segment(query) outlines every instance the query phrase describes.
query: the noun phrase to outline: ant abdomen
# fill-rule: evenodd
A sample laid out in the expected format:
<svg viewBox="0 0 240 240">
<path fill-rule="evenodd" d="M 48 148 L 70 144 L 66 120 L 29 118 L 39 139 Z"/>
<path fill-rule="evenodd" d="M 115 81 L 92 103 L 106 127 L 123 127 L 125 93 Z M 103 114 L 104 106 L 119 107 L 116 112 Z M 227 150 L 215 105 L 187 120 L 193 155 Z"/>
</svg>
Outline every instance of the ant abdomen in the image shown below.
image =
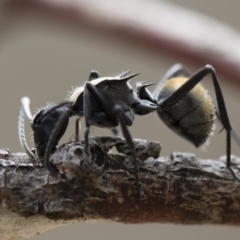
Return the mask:
<svg viewBox="0 0 240 240">
<path fill-rule="evenodd" d="M 160 108 L 157 112 L 159 116 L 166 125 L 176 133 L 198 147 L 205 143 L 212 131 L 214 126 L 214 107 L 210 96 L 205 88 L 201 84 L 197 84 L 190 92 L 174 105 L 163 109 Z M 162 89 L 159 94 L 157 100 L 165 99 L 173 93 L 189 79 L 185 77 L 177 77 L 169 80 L 164 84 Z"/>
</svg>

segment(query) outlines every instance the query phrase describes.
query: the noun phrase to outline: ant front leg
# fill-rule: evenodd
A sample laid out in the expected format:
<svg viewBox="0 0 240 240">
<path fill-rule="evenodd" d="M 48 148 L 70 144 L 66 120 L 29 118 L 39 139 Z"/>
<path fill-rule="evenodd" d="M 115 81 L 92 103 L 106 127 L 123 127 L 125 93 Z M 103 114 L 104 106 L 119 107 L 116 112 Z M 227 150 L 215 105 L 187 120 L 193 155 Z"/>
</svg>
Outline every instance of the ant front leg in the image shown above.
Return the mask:
<svg viewBox="0 0 240 240">
<path fill-rule="evenodd" d="M 68 102 L 64 102 L 52 107 L 44 113 L 39 116 L 35 119 L 33 123 L 34 137 L 36 137 L 35 142 L 36 144 L 36 139 L 41 139 L 40 145 L 42 148 L 38 151 L 41 151 L 42 156 L 39 156 L 44 158 L 44 166 L 49 170 L 51 174 L 57 176 L 59 172 L 55 169 L 54 169 L 50 161 L 50 156 L 55 150 L 58 143 L 61 138 L 65 132 L 69 122 L 70 113 L 69 110 L 69 106 Z"/>
<path fill-rule="evenodd" d="M 49 170 L 49 171 L 53 176 L 57 176 L 58 175 L 58 171 L 54 168 L 50 162 L 50 156 L 52 152 L 52 150 L 55 146 L 56 141 L 59 137 L 59 132 L 61 132 L 64 127 L 64 125 L 68 124 L 69 114 L 69 112 L 68 111 L 64 111 L 60 116 L 55 127 L 52 131 L 48 142 L 47 143 L 46 149 L 44 157 L 44 167 Z M 65 130 L 64 131 L 65 133 Z"/>
<path fill-rule="evenodd" d="M 81 118 L 79 116 L 76 120 L 75 125 L 75 141 L 79 141 L 80 140 L 80 136 L 79 138 L 80 134 L 80 122 Z"/>
<path fill-rule="evenodd" d="M 173 93 L 169 96 L 161 101 L 159 101 L 159 107 L 164 110 L 173 106 L 186 96 L 204 77 L 210 74 L 212 77 L 216 95 L 218 105 L 219 113 L 223 126 L 226 131 L 227 138 L 226 143 L 226 151 L 227 159 L 226 166 L 230 171 L 234 178 L 240 181 L 240 179 L 231 168 L 231 130 L 232 130 L 227 111 L 225 104 L 225 103 L 218 79 L 216 73 L 214 69 L 211 65 L 207 65 L 198 71 L 193 75 L 180 87 Z"/>
</svg>

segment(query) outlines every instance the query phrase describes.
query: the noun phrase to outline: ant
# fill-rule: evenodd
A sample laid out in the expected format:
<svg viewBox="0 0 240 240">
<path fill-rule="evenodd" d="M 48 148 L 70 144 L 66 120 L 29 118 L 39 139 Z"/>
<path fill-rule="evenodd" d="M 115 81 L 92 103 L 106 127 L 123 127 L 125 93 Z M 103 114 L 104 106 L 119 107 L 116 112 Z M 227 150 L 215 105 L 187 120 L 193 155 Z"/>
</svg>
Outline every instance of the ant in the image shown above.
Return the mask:
<svg viewBox="0 0 240 240">
<path fill-rule="evenodd" d="M 57 173 L 50 163 L 50 154 L 55 151 L 58 142 L 64 134 L 71 116 L 75 116 L 84 117 L 86 127 L 84 135 L 85 141 L 84 152 L 88 161 L 90 152 L 89 149 L 89 134 L 91 125 L 110 128 L 115 133 L 117 132 L 116 127 L 120 124 L 124 136 L 131 151 L 135 170 L 137 186 L 141 197 L 144 197 L 144 192 L 138 174 L 139 170 L 133 141 L 127 126 L 131 126 L 134 119 L 134 114 L 143 115 L 156 111 L 159 116 L 166 125 L 176 133 L 198 147 L 205 143 L 208 139 L 213 129 L 214 123 L 215 113 L 221 122 L 227 134 L 226 155 L 227 155 L 226 166 L 234 177 L 240 181 L 240 179 L 231 168 L 231 126 L 227 112 L 224 99 L 216 73 L 213 67 L 209 65 L 205 66 L 192 75 L 180 64 L 176 64 L 169 69 L 152 93 L 147 88 L 155 83 L 146 84 L 138 83 L 136 92 L 134 91 L 128 81 L 139 73 L 130 75 L 126 72 L 115 77 L 106 77 L 100 78 L 98 72 L 94 71 L 91 72 L 88 80 L 83 87 L 75 88 L 66 101 L 57 105 L 48 105 L 37 113 L 35 117 L 31 116 L 29 108 L 29 98 L 23 98 L 19 119 L 19 135 L 21 144 L 26 153 L 32 158 L 37 158 L 29 149 L 26 143 L 24 132 L 24 117 L 25 113 L 32 122 L 33 135 L 36 149 L 39 157 L 44 159 L 44 165 L 52 174 L 56 175 Z M 219 110 L 215 110 L 211 98 L 204 87 L 199 83 L 206 75 L 211 75 L 215 90 Z M 76 122 L 76 140 L 78 139 L 79 127 L 79 117 Z"/>
</svg>

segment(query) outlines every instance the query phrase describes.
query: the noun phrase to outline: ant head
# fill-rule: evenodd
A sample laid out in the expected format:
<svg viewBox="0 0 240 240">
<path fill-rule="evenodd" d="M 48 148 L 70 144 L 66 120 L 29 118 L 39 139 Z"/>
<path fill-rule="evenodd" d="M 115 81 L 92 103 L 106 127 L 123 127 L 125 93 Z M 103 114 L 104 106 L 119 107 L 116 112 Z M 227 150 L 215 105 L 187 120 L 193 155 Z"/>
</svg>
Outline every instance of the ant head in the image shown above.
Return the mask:
<svg viewBox="0 0 240 240">
<path fill-rule="evenodd" d="M 55 128 L 62 114 L 66 111 L 68 111 L 67 103 L 65 102 L 63 103 L 58 105 L 54 105 L 52 104 L 47 106 L 39 111 L 35 116 L 31 125 L 31 126 L 33 130 L 33 136 L 36 149 L 39 156 L 41 158 L 44 156 L 47 144 L 51 136 L 51 135 Z M 69 119 L 68 117 L 67 119 L 60 130 L 54 143 L 52 151 L 54 151 L 56 146 L 57 145 L 59 140 L 63 135 L 65 132 L 68 125 Z"/>
</svg>

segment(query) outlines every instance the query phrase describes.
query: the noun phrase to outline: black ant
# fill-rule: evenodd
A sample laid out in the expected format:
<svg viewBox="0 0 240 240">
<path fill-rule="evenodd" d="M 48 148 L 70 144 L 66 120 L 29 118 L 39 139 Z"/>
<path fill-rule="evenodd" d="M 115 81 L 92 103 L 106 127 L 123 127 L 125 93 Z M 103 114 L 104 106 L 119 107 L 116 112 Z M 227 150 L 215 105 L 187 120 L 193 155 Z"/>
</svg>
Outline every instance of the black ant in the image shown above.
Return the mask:
<svg viewBox="0 0 240 240">
<path fill-rule="evenodd" d="M 64 133 L 68 125 L 69 117 L 74 116 L 84 117 L 86 126 L 84 137 L 85 139 L 85 145 L 84 150 L 87 161 L 89 158 L 89 129 L 91 125 L 110 128 L 116 133 L 116 128 L 120 123 L 122 131 L 128 145 L 131 150 L 135 169 L 137 185 L 141 196 L 145 196 L 139 179 L 137 162 L 134 145 L 130 134 L 127 127 L 132 125 L 134 118 L 134 113 L 138 115 L 144 115 L 156 111 L 166 125 L 179 135 L 198 147 L 206 142 L 212 131 L 214 123 L 215 113 L 220 119 L 227 134 L 227 159 L 226 166 L 230 171 L 234 178 L 240 180 L 231 168 L 231 125 L 228 116 L 223 96 L 215 70 L 212 66 L 207 65 L 192 75 L 180 64 L 176 64 L 167 72 L 152 93 L 146 88 L 152 84 L 147 84 L 137 83 L 137 91 L 134 91 L 128 81 L 138 74 L 127 75 L 128 71 L 115 77 L 108 77 L 100 78 L 96 71 L 91 72 L 89 79 L 83 87 L 76 88 L 70 95 L 66 102 L 56 105 L 51 105 L 44 108 L 33 118 L 30 113 L 28 100 L 24 97 L 19 119 L 19 131 L 20 141 L 25 151 L 32 159 L 36 157 L 28 148 L 25 140 L 24 131 L 24 112 L 32 122 L 35 146 L 39 157 L 44 159 L 44 166 L 53 174 L 57 174 L 50 163 L 50 154 L 55 151 L 58 142 Z M 210 74 L 212 77 L 217 99 L 219 112 L 215 110 L 211 99 L 206 90 L 199 83 L 203 78 Z M 78 139 L 79 125 L 79 118 L 76 122 L 76 139 Z"/>
</svg>

